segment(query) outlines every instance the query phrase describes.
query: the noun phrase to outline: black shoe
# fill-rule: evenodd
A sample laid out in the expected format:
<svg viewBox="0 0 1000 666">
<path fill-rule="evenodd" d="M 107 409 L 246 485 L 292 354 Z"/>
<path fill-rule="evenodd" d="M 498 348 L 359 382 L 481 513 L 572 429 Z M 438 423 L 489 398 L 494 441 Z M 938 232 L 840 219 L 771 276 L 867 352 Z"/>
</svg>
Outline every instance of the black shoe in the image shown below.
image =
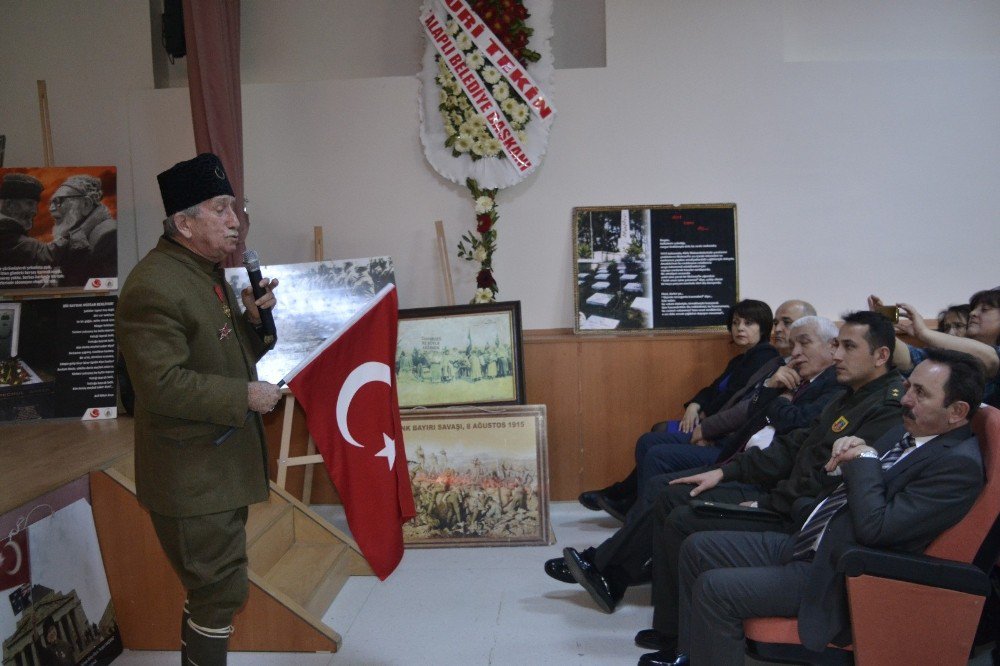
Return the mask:
<svg viewBox="0 0 1000 666">
<path fill-rule="evenodd" d="M 645 654 L 641 656 L 638 662 L 638 666 L 689 666 L 690 662 L 688 655 L 684 654 L 675 655 L 674 651 L 670 650 L 664 650 Z"/>
<path fill-rule="evenodd" d="M 620 499 L 614 499 L 604 492 L 597 495 L 596 500 L 598 507 L 619 521 L 625 522 L 625 515 L 631 507 L 635 499 L 634 497 L 627 497 Z"/>
<path fill-rule="evenodd" d="M 627 585 L 618 581 L 612 577 L 603 575 L 591 561 L 573 548 L 565 548 L 563 552 L 566 565 L 576 582 L 584 587 L 598 606 L 605 612 L 612 613 L 622 598 Z"/>
<path fill-rule="evenodd" d="M 655 629 L 645 629 L 640 631 L 636 634 L 634 639 L 635 645 L 641 648 L 665 652 L 676 653 L 677 639 L 663 634 Z"/>
<path fill-rule="evenodd" d="M 598 497 L 603 494 L 604 490 L 593 490 L 591 491 L 586 491 L 580 494 L 578 498 L 579 503 L 586 508 L 593 511 L 600 511 L 601 509 L 598 503 Z"/>
<path fill-rule="evenodd" d="M 563 557 L 558 557 L 546 561 L 544 565 L 544 570 L 547 575 L 561 582 L 572 584 L 577 582 L 570 572 Z"/>
</svg>

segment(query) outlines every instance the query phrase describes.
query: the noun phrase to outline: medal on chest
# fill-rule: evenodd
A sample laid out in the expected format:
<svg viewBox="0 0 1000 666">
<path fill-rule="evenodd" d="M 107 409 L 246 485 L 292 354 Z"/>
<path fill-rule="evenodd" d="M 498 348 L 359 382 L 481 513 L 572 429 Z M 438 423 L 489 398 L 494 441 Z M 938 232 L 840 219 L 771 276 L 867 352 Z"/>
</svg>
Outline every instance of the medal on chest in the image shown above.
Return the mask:
<svg viewBox="0 0 1000 666">
<path fill-rule="evenodd" d="M 223 312 L 227 320 L 231 320 L 231 309 L 226 301 L 222 287 L 217 284 L 214 287 L 214 291 L 221 304 Z M 230 321 L 226 321 L 222 327 L 218 329 L 218 337 L 220 341 L 225 340 L 233 331 Z"/>
</svg>

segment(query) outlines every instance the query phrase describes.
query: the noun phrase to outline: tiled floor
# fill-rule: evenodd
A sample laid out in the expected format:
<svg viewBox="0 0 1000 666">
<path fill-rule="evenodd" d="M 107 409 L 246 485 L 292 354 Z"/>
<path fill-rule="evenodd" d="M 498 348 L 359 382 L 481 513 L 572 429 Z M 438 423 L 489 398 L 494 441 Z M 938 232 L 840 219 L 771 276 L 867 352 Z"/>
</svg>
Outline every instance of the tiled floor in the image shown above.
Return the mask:
<svg viewBox="0 0 1000 666">
<path fill-rule="evenodd" d="M 343 636 L 343 647 L 337 654 L 234 653 L 228 662 L 234 666 L 315 666 L 404 664 L 409 665 L 509 665 L 635 664 L 644 651 L 631 642 L 636 631 L 651 625 L 648 586 L 631 589 L 614 615 L 600 613 L 580 586 L 562 584 L 543 574 L 543 560 L 560 555 L 564 546 L 583 547 L 600 542 L 619 525 L 613 519 L 586 510 L 575 503 L 553 503 L 550 518 L 558 542 L 552 546 L 408 550 L 399 568 L 385 583 L 374 577 L 356 577 L 349 581 L 322 620 Z M 176 652 L 127 652 L 114 663 L 129 666 L 175 666 L 180 661 Z M 344 530 L 343 513 L 333 507 L 313 507 Z M 987 653 L 970 663 L 986 666 L 990 661 Z"/>
</svg>

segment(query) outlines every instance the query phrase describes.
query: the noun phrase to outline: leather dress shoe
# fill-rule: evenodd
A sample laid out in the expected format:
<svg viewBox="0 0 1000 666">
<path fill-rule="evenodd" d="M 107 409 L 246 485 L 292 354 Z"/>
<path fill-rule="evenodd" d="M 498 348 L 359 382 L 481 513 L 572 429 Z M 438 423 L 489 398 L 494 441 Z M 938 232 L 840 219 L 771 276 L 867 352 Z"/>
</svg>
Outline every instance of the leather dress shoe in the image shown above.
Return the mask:
<svg viewBox="0 0 1000 666">
<path fill-rule="evenodd" d="M 558 557 L 546 561 L 544 565 L 544 570 L 547 575 L 561 582 L 572 584 L 577 582 L 570 572 L 563 557 Z"/>
<path fill-rule="evenodd" d="M 592 562 L 591 560 L 572 548 L 565 548 L 563 552 L 566 566 L 577 583 L 584 587 L 594 601 L 604 612 L 612 613 L 622 598 L 627 585 L 609 576 L 602 574 Z"/>
<path fill-rule="evenodd" d="M 675 653 L 676 651 L 677 639 L 663 634 L 655 629 L 643 629 L 636 634 L 634 640 L 636 646 L 646 649 Z"/>
<path fill-rule="evenodd" d="M 690 662 L 688 655 L 682 654 L 677 655 L 671 650 L 643 654 L 638 661 L 638 666 L 689 666 Z"/>
<path fill-rule="evenodd" d="M 598 503 L 598 498 L 605 492 L 602 490 L 592 490 L 590 491 L 586 491 L 580 494 L 578 498 L 579 503 L 586 508 L 592 511 L 600 511 L 601 507 Z"/>
<path fill-rule="evenodd" d="M 625 523 L 625 515 L 631 507 L 633 503 L 633 498 L 614 499 L 605 493 L 599 493 L 596 498 L 596 502 L 599 508 L 603 510 L 614 518 Z"/>
</svg>

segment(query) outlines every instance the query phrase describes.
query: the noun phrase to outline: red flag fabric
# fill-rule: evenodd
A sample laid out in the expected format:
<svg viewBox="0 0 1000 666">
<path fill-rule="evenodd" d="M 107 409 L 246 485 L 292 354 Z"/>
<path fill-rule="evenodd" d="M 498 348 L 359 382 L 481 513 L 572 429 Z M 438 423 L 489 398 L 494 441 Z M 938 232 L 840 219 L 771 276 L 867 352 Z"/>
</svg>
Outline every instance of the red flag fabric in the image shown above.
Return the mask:
<svg viewBox="0 0 1000 666">
<path fill-rule="evenodd" d="M 30 583 L 30 568 L 27 533 L 27 529 L 22 529 L 9 538 L 0 541 L 0 590 L 5 590 L 14 587 Z"/>
<path fill-rule="evenodd" d="M 403 555 L 402 524 L 416 515 L 400 422 L 395 372 L 398 302 L 394 285 L 385 288 L 337 334 L 326 341 L 298 368 L 284 378 L 306 413 L 307 426 L 342 501 L 351 532 L 376 575 L 383 580 L 396 568 Z"/>
</svg>

